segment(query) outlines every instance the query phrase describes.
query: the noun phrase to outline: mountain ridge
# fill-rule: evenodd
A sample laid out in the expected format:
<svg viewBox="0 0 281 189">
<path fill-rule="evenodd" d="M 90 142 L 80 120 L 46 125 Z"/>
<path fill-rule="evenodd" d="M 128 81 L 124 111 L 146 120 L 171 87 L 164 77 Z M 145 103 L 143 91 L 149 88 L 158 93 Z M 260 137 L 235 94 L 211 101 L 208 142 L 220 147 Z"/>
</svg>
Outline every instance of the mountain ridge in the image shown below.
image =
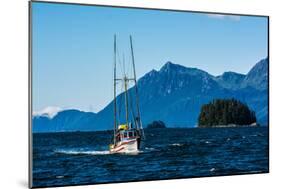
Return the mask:
<svg viewBox="0 0 281 189">
<path fill-rule="evenodd" d="M 267 96 L 268 92 L 268 57 L 258 62 L 246 75 L 233 72 L 224 72 L 222 75 L 214 76 L 203 70 L 187 67 L 167 61 L 158 71 L 153 69 L 138 80 L 141 112 L 142 120 L 145 125 L 155 120 L 163 120 L 168 127 L 177 127 L 181 126 L 188 127 L 197 125 L 197 118 L 202 104 L 206 103 L 215 98 L 237 98 L 242 101 L 247 103 L 251 109 L 255 110 L 259 122 L 267 125 L 268 100 Z M 113 124 L 113 104 L 111 101 L 106 107 L 99 112 L 90 114 L 80 111 L 69 113 L 63 118 L 60 112 L 48 122 L 44 119 L 40 120 L 33 118 L 33 132 L 45 132 L 47 126 L 53 128 L 53 132 L 64 131 L 80 131 L 103 130 L 111 129 Z M 121 101 L 124 95 L 122 92 L 117 98 L 117 104 Z M 134 94 L 134 86 L 127 91 L 132 97 Z M 120 121 L 124 120 L 124 116 L 120 116 Z"/>
</svg>

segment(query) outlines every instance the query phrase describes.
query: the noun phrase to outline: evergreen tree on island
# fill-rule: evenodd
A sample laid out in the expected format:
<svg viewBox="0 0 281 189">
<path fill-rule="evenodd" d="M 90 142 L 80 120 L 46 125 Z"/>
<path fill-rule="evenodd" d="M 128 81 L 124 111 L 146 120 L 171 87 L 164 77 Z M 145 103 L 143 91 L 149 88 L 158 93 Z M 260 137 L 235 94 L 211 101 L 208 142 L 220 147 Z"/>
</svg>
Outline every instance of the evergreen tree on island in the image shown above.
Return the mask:
<svg viewBox="0 0 281 189">
<path fill-rule="evenodd" d="M 207 127 L 227 125 L 249 125 L 255 123 L 256 123 L 256 119 L 255 112 L 249 109 L 247 105 L 235 99 L 216 99 L 211 102 L 202 106 L 201 109 L 200 114 L 198 118 L 198 123 L 199 127 Z"/>
</svg>

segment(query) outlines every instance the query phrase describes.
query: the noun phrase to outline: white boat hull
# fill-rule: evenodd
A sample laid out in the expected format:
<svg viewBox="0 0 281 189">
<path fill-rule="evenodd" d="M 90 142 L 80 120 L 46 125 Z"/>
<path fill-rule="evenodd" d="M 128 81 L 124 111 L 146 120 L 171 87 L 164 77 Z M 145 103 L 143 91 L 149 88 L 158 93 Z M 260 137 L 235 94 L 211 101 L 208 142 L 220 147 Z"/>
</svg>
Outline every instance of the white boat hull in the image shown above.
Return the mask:
<svg viewBox="0 0 281 189">
<path fill-rule="evenodd" d="M 130 140 L 122 141 L 118 143 L 117 144 L 116 146 L 111 149 L 110 148 L 110 153 L 138 153 L 138 143 L 137 139 L 132 139 Z"/>
</svg>

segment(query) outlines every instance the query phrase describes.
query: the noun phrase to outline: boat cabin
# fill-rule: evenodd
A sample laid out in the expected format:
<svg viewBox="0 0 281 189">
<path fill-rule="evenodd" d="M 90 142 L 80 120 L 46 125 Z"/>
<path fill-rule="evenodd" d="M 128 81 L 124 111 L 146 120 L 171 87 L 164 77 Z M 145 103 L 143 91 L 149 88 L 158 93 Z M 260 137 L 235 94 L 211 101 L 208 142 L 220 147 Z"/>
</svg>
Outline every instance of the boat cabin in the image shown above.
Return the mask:
<svg viewBox="0 0 281 189">
<path fill-rule="evenodd" d="M 135 128 L 131 128 L 131 127 L 130 125 L 129 129 L 127 125 L 121 125 L 118 127 L 118 131 L 116 136 L 117 142 L 125 140 L 129 140 L 137 137 L 138 135 L 138 133 L 136 129 Z"/>
<path fill-rule="evenodd" d="M 137 135 L 136 130 L 134 129 L 130 129 L 132 130 L 125 130 L 120 132 L 121 139 L 124 138 L 122 139 L 126 139 L 135 138 Z"/>
</svg>

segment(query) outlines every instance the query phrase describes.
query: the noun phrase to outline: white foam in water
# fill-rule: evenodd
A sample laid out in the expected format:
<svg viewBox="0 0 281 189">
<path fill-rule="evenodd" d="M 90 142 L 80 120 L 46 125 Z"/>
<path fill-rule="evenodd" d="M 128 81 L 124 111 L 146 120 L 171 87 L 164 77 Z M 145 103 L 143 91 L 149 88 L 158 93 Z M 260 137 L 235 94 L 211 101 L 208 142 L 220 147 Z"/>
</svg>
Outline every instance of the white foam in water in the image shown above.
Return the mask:
<svg viewBox="0 0 281 189">
<path fill-rule="evenodd" d="M 89 155 L 106 155 L 111 153 L 108 151 L 91 151 L 75 150 L 57 150 L 54 152 L 59 153 L 65 154 L 76 155 L 82 154 Z"/>
<path fill-rule="evenodd" d="M 77 150 L 55 150 L 55 153 L 65 154 L 74 155 L 106 155 L 111 154 L 110 151 L 93 151 L 87 150 L 89 151 Z M 122 154 L 134 155 L 140 153 L 144 152 L 143 151 L 140 151 L 136 152 L 130 152 L 124 153 Z"/>
<path fill-rule="evenodd" d="M 149 150 L 152 151 L 156 149 L 154 148 L 153 148 L 145 147 L 145 150 Z"/>
<path fill-rule="evenodd" d="M 184 144 L 174 143 L 172 144 L 170 145 L 172 146 L 182 146 Z"/>
</svg>

